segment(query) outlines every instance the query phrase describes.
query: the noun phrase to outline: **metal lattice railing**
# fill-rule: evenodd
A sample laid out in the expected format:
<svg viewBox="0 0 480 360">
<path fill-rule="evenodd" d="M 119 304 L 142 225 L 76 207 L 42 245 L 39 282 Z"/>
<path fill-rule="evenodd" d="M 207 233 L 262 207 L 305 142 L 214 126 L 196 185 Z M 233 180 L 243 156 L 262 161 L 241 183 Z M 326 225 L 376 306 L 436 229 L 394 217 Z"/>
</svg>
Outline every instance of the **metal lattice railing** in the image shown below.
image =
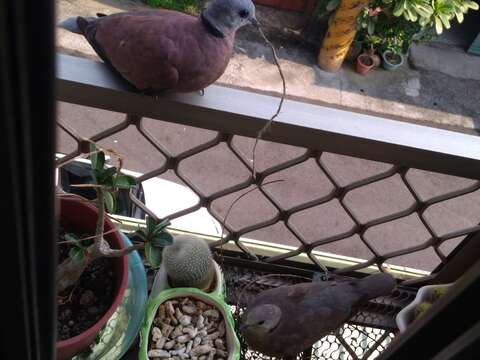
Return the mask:
<svg viewBox="0 0 480 360">
<path fill-rule="evenodd" d="M 345 273 L 375 265 L 380 268 L 388 259 L 432 247 L 443 262 L 447 258 L 438 247 L 445 241 L 480 230 L 480 226 L 474 226 L 456 230 L 439 236 L 424 215 L 425 211 L 435 204 L 480 190 L 480 181 L 475 181 L 466 187 L 423 200 L 408 179 L 409 168 L 392 165 L 382 172 L 342 186 L 322 161 L 322 154 L 316 151 L 306 150 L 297 157 L 258 172 L 257 179 L 253 179 L 251 175 L 234 184 L 207 195 L 187 176 L 181 170 L 183 162 L 222 144 L 234 157 L 240 161 L 248 172 L 251 172 L 251 164 L 234 144 L 235 135 L 219 133 L 212 139 L 175 155 L 159 142 L 145 126 L 142 117 L 128 115 L 124 122 L 92 137 L 92 140 L 98 142 L 119 132 L 130 126 L 134 126 L 140 134 L 166 158 L 162 166 L 141 176 L 136 180 L 140 183 L 161 175 L 171 170 L 198 196 L 198 203 L 183 210 L 167 215 L 171 220 L 181 217 L 206 207 L 211 215 L 222 224 L 226 214 L 220 214 L 211 207 L 217 199 L 229 197 L 233 194 L 240 195 L 252 189 L 254 185 L 259 185 L 275 174 L 313 159 L 330 183 L 331 189 L 328 194 L 288 208 L 283 207 L 279 201 L 270 193 L 267 187 L 258 187 L 258 190 L 275 209 L 275 213 L 268 219 L 236 229 L 228 220 L 225 224 L 226 236 L 211 245 L 215 248 L 232 241 L 253 259 L 257 256 L 242 244 L 241 238 L 246 234 L 282 222 L 285 226 L 298 241 L 300 245 L 297 249 L 264 260 L 268 263 L 290 258 L 302 252 L 306 253 L 313 263 L 322 268 L 322 264 L 312 252 L 317 246 L 349 238 L 356 234 L 363 243 L 372 252 L 373 257 L 364 262 L 336 270 L 337 273 Z M 396 176 L 400 177 L 414 200 L 408 207 L 399 211 L 387 214 L 362 222 L 345 201 L 348 194 L 356 189 Z M 412 214 L 416 214 L 431 237 L 421 244 L 382 254 L 377 251 L 367 240 L 365 233 L 371 228 L 406 217 Z M 336 199 L 344 211 L 352 219 L 352 225 L 348 230 L 310 241 L 289 222 L 290 218 L 300 212 L 327 203 Z M 60 122 L 60 126 L 73 137 L 76 132 Z M 80 154 L 79 150 L 60 160 L 61 162 Z M 132 196 L 132 200 L 140 206 L 144 206 L 139 200 Z M 79 149 L 83 139 L 76 137 Z M 153 213 L 146 208 L 146 212 Z"/>
<path fill-rule="evenodd" d="M 138 177 L 137 181 L 141 183 L 171 171 L 199 198 L 196 204 L 168 215 L 169 219 L 175 219 L 204 208 L 225 227 L 225 237 L 212 243 L 213 248 L 232 242 L 252 259 L 258 258 L 242 240 L 245 235 L 280 223 L 299 244 L 296 248 L 261 260 L 272 263 L 291 258 L 303 253 L 321 269 L 326 269 L 316 251 L 323 246 L 356 236 L 372 255 L 369 259 L 334 270 L 340 274 L 376 266 L 382 271 L 390 259 L 415 253 L 427 249 L 432 248 L 443 263 L 447 258 L 439 247 L 446 241 L 479 231 L 478 218 L 474 225 L 460 228 L 439 235 L 425 215 L 433 206 L 461 196 L 473 193 L 480 189 L 480 181 L 470 181 L 459 188 L 427 198 L 422 197 L 409 176 L 412 171 L 401 158 L 396 165 L 385 165 L 382 170 L 355 181 L 343 184 L 329 167 L 325 158 L 328 154 L 316 148 L 300 148 L 295 155 L 273 165 L 261 168 L 253 179 L 251 160 L 238 145 L 238 135 L 230 130 L 228 126 L 211 137 L 184 150 L 174 153 L 165 146 L 146 125 L 146 119 L 139 115 L 127 115 L 124 121 L 90 137 L 94 141 L 99 142 L 128 128 L 134 128 L 164 159 L 162 164 Z M 314 163 L 316 168 L 309 167 L 309 171 L 318 172 L 324 178 L 322 187 L 328 191 L 291 206 L 285 206 L 271 187 L 261 185 L 269 180 L 284 176 L 289 170 Z M 360 217 L 346 200 L 357 191 L 378 184 L 383 181 L 396 181 L 397 187 L 394 191 L 405 192 L 410 199 L 402 208 L 386 213 L 375 214 L 366 219 Z M 412 215 L 416 216 L 428 234 L 428 238 L 420 243 L 391 251 L 380 252 L 368 239 L 368 230 L 406 218 Z M 244 168 L 240 176 L 230 176 L 231 181 L 212 190 L 197 181 L 185 171 L 186 165 L 191 166 L 197 156 L 206 156 L 214 148 L 221 148 L 232 159 L 231 163 Z M 300 231 L 292 221 L 296 216 L 312 209 L 316 209 L 333 201 L 339 205 L 343 217 L 347 216 L 350 226 L 342 231 L 308 239 L 304 234 L 307 230 Z M 262 201 L 271 210 L 268 217 L 236 227 L 233 214 L 224 224 L 227 207 L 214 206 L 220 201 L 231 203 L 238 196 L 255 188 Z M 436 151 L 431 163 L 422 159 L 426 149 L 411 149 L 404 146 L 410 157 L 409 161 L 413 163 L 420 158 L 422 167 L 429 169 L 436 160 L 453 164 L 447 171 L 451 174 L 459 175 L 472 173 L 465 162 L 479 166 L 480 160 L 460 156 L 456 154 Z M 78 146 L 76 150 L 59 160 L 60 165 L 81 154 L 83 139 L 70 127 L 59 119 L 59 126 L 74 138 Z M 80 89 L 77 83 L 78 94 L 67 96 L 69 101 L 98 107 L 100 99 L 84 101 L 86 89 Z M 471 153 L 480 148 L 477 137 L 443 132 L 453 136 L 461 137 L 460 141 L 468 140 L 473 147 Z M 398 145 L 391 144 L 378 146 L 378 151 L 392 152 L 394 158 Z M 207 117 L 212 115 L 190 103 L 188 111 Z M 116 110 L 121 105 L 111 101 L 111 97 L 107 95 L 104 100 L 110 110 Z M 317 147 L 322 147 L 322 141 L 329 147 L 329 139 L 323 140 L 319 135 Z M 275 135 L 276 127 L 285 125 L 275 123 L 271 131 Z M 145 207 L 137 198 L 131 197 L 137 205 Z M 170 109 L 165 109 L 166 118 L 172 117 Z M 67 87 L 68 81 L 63 79 L 61 85 Z M 293 138 L 291 142 L 301 142 L 301 139 Z M 441 171 L 446 165 L 442 163 L 438 167 Z M 314 129 L 302 125 L 306 131 Z M 385 134 L 386 139 L 395 135 Z M 350 155 L 356 155 L 353 147 Z M 304 111 L 296 116 L 306 115 Z M 458 144 L 452 141 L 451 147 Z M 315 228 L 316 222 L 309 225 Z"/>
<path fill-rule="evenodd" d="M 323 271 L 327 265 L 335 276 L 356 271 L 384 271 L 395 258 L 415 255 L 429 249 L 435 252 L 443 265 L 450 259 L 442 249 L 444 242 L 480 232 L 480 212 L 474 213 L 470 222 L 445 231 L 437 229 L 446 215 L 431 216 L 430 209 L 470 195 L 477 204 L 480 191 L 480 139 L 476 137 L 356 114 L 290 101 L 286 102 L 284 110 L 259 145 L 256 178 L 252 177 L 251 151 L 256 133 L 268 119 L 277 99 L 235 90 L 211 86 L 204 97 L 196 95 L 168 95 L 157 100 L 126 91 L 123 84 L 98 63 L 66 56 L 59 56 L 58 100 L 127 114 L 124 120 L 106 129 L 89 136 L 90 140 L 100 143 L 127 130 L 149 145 L 161 160 L 137 178 L 139 184 L 167 174 L 173 175 L 196 195 L 197 202 L 167 215 L 172 221 L 205 208 L 210 215 L 225 227 L 224 237 L 212 238 L 211 246 L 218 249 L 235 249 L 251 259 L 270 264 L 309 260 L 312 266 Z M 304 358 L 315 359 L 373 359 L 391 341 L 395 327 L 393 317 L 414 295 L 400 286 L 389 298 L 370 303 L 338 331 L 320 340 Z M 184 144 L 181 150 L 174 151 L 150 125 L 151 118 L 174 124 L 210 130 L 209 136 Z M 376 243 L 371 237 L 371 231 L 402 221 L 414 222 L 423 229 L 424 238 L 415 243 L 398 241 L 395 249 L 382 249 L 382 233 Z M 325 248 L 353 238 L 365 248 L 370 256 L 364 260 L 339 257 L 334 264 L 328 263 Z M 460 177 L 453 188 L 425 192 L 415 179 L 420 174 L 416 168 Z M 353 158 L 342 158 L 334 164 L 331 156 L 346 156 L 383 162 L 372 172 L 367 171 L 346 182 L 341 174 Z M 75 142 L 75 149 L 56 162 L 60 166 L 79 156 L 85 147 L 84 137 L 80 136 L 82 124 L 69 124 L 60 117 L 57 124 Z M 333 222 L 343 218 L 347 225 L 330 232 L 318 231 L 327 212 Z M 287 156 L 273 162 L 263 161 L 261 156 L 291 145 L 296 146 Z M 264 250 L 275 248 L 276 226 L 280 226 L 292 240 L 276 252 Z M 202 172 L 221 179 L 214 185 L 197 175 L 199 156 L 210 167 Z M 308 189 L 299 196 L 289 181 L 291 173 L 295 173 L 297 186 L 303 189 L 301 178 L 309 178 Z M 248 239 L 260 231 L 270 242 L 254 246 Z M 237 203 L 226 222 L 225 217 L 232 202 L 242 194 L 246 194 L 243 204 Z M 236 303 L 238 283 L 230 283 L 230 304 Z M 268 359 L 243 347 L 243 358 Z M 352 203 L 361 191 L 366 191 L 361 209 Z M 260 214 L 249 211 L 255 201 L 268 210 Z M 133 202 L 150 214 L 156 215 L 131 193 Z M 381 199 L 389 206 L 369 207 L 370 198 L 373 202 Z M 403 193 L 402 202 L 395 196 L 377 197 L 381 193 Z M 229 269 L 222 264 L 229 283 L 229 271 L 237 276 L 241 270 Z M 307 212 L 311 212 L 307 224 L 298 221 Z M 434 280 L 441 266 L 425 279 Z M 226 167 L 213 169 L 220 158 Z M 393 227 L 383 233 L 385 237 L 399 229 Z M 416 282 L 407 276 L 406 284 Z M 285 181 L 264 185 L 277 180 Z"/>
</svg>

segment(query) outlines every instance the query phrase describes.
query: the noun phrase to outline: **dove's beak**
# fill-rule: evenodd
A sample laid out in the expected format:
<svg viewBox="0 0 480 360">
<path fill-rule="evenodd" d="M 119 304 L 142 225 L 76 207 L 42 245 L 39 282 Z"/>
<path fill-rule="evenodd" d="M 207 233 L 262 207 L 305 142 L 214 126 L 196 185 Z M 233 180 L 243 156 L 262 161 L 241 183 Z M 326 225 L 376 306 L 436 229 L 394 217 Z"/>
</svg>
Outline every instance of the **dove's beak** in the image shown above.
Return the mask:
<svg viewBox="0 0 480 360">
<path fill-rule="evenodd" d="M 253 26 L 258 29 L 260 25 L 258 21 L 255 17 L 252 17 L 250 21 Z"/>
</svg>

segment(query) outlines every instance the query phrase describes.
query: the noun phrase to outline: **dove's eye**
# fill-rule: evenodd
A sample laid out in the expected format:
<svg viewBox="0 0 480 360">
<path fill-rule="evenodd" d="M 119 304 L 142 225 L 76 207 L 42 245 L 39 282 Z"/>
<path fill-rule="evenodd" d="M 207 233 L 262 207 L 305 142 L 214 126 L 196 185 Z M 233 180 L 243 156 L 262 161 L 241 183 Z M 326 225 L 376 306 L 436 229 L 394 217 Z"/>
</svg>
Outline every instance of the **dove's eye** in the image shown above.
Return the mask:
<svg viewBox="0 0 480 360">
<path fill-rule="evenodd" d="M 247 18 L 249 15 L 249 11 L 247 10 L 240 10 L 239 13 L 238 13 L 241 18 Z"/>
<path fill-rule="evenodd" d="M 263 320 L 259 322 L 258 325 L 262 325 L 266 322 Z"/>
</svg>

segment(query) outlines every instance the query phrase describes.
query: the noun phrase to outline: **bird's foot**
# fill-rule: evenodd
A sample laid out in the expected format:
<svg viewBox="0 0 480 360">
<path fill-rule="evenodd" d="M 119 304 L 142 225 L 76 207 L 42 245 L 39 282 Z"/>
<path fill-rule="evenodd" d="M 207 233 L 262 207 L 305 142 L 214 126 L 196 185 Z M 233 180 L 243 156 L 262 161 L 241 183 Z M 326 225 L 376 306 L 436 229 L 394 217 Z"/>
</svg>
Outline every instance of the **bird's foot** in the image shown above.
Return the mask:
<svg viewBox="0 0 480 360">
<path fill-rule="evenodd" d="M 201 95 L 199 96 L 204 96 L 205 92 L 205 90 L 203 89 L 202 89 L 197 92 Z"/>
<path fill-rule="evenodd" d="M 160 99 L 160 95 L 161 96 L 166 93 L 165 92 L 164 90 L 160 90 L 146 89 L 139 92 L 144 96 L 147 96 L 156 100 Z"/>
</svg>

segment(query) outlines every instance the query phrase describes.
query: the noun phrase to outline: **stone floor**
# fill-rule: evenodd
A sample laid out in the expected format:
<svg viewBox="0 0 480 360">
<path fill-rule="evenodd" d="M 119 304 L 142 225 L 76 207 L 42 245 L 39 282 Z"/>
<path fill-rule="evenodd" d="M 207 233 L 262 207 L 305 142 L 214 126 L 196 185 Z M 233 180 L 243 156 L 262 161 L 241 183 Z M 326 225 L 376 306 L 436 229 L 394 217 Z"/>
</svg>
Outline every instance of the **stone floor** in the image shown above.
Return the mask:
<svg viewBox="0 0 480 360">
<path fill-rule="evenodd" d="M 367 76 L 357 75 L 351 62 L 346 62 L 338 73 L 326 73 L 316 65 L 316 56 L 320 42 L 315 36 L 307 41 L 299 35 L 302 19 L 301 15 L 289 12 L 284 12 L 265 7 L 257 6 L 258 18 L 276 46 L 287 81 L 287 92 L 289 97 L 311 102 L 379 115 L 389 118 L 408 121 L 473 133 L 480 127 L 480 57 L 466 54 L 464 50 L 441 46 L 420 46 L 412 49 L 411 64 L 407 63 L 398 71 L 386 71 L 380 68 L 372 70 Z M 246 27 L 239 31 L 234 54 L 226 71 L 217 83 L 251 90 L 279 94 L 281 88 L 281 81 L 270 52 L 255 29 Z M 58 0 L 58 19 L 62 20 L 70 16 L 78 15 L 91 16 L 98 12 L 111 13 L 145 7 L 140 1 L 118 0 Z M 59 28 L 57 40 L 59 51 L 77 55 L 97 58 L 95 54 L 84 38 Z"/>
</svg>

